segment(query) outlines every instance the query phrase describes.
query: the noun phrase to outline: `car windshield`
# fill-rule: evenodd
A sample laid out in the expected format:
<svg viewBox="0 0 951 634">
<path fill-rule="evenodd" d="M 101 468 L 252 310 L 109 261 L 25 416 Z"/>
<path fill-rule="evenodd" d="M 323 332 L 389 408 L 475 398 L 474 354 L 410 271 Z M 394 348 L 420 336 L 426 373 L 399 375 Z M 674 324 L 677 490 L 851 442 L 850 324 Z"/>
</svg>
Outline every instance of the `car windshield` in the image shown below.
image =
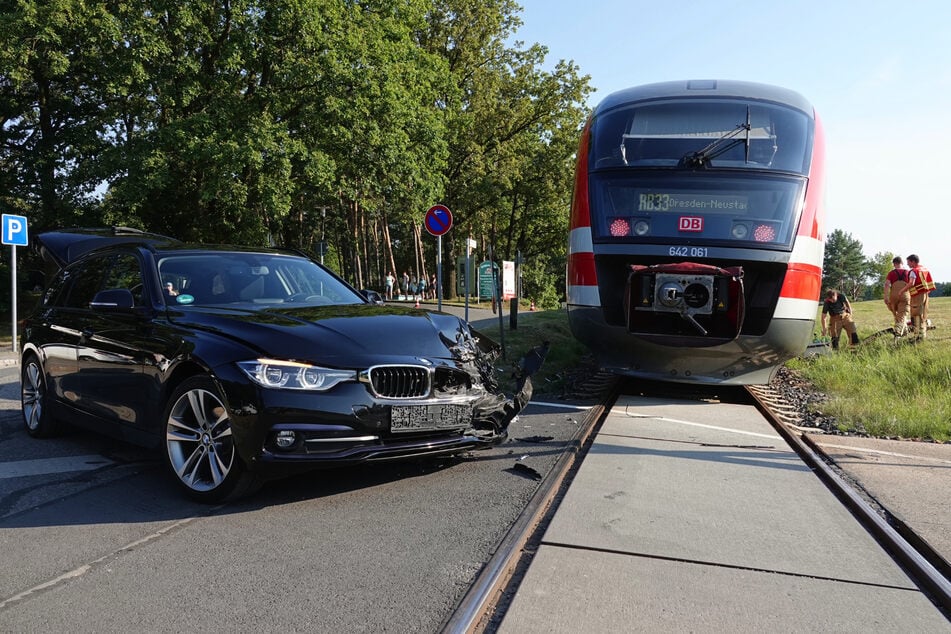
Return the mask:
<svg viewBox="0 0 951 634">
<path fill-rule="evenodd" d="M 166 303 L 178 305 L 216 305 L 239 304 L 270 305 L 288 304 L 315 305 L 364 303 L 364 299 L 340 280 L 310 260 L 290 255 L 243 252 L 185 252 L 161 255 L 158 265 Z"/>
</svg>

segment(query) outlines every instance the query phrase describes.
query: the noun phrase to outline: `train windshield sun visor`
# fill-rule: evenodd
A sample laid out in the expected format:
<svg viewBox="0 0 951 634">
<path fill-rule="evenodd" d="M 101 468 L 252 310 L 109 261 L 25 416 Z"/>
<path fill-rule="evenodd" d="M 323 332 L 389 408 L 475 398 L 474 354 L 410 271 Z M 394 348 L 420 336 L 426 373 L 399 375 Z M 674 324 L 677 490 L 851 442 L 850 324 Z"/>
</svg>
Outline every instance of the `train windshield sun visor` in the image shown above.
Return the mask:
<svg viewBox="0 0 951 634">
<path fill-rule="evenodd" d="M 799 110 L 778 105 L 730 99 L 718 100 L 681 99 L 641 103 L 600 113 L 592 123 L 589 163 L 593 170 L 639 168 L 707 168 L 780 171 L 808 175 L 813 138 L 809 115 Z"/>
</svg>

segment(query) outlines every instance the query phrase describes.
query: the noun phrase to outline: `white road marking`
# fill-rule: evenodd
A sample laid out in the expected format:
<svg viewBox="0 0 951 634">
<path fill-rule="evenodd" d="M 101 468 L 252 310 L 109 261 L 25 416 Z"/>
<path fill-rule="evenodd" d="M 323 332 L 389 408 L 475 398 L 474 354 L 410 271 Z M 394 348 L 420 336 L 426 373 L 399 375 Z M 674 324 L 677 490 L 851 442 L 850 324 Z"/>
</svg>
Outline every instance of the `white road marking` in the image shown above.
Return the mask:
<svg viewBox="0 0 951 634">
<path fill-rule="evenodd" d="M 90 572 L 94 567 L 124 551 L 128 551 L 148 543 L 163 536 L 174 529 L 184 526 L 196 520 L 196 517 L 190 517 L 175 522 L 144 537 L 131 542 L 86 564 L 81 565 L 54 578 L 0 601 L 0 610 L 12 604 L 24 599 L 37 592 L 60 585 L 72 579 L 79 578 Z"/>
<path fill-rule="evenodd" d="M 895 452 L 852 446 L 821 443 L 816 443 L 823 448 L 831 448 L 880 455 L 894 457 L 905 458 L 915 460 L 925 460 L 935 462 L 951 464 L 951 461 L 938 458 L 923 456 L 914 456 Z"/>
<path fill-rule="evenodd" d="M 545 407 L 548 407 L 564 409 L 569 409 L 581 411 L 586 411 L 592 408 L 589 406 L 579 406 L 561 403 L 537 401 L 530 401 L 526 407 L 534 405 Z"/>
<path fill-rule="evenodd" d="M 112 461 L 100 455 L 82 455 L 76 456 L 4 462 L 0 462 L 0 479 L 4 479 L 60 473 L 94 470 L 113 464 Z"/>
<path fill-rule="evenodd" d="M 744 435 L 772 439 L 770 440 L 777 440 L 777 434 L 764 434 L 739 430 L 717 426 L 657 416 L 630 413 L 630 411 L 625 411 L 627 417 L 659 420 L 707 429 L 729 432 Z"/>
</svg>

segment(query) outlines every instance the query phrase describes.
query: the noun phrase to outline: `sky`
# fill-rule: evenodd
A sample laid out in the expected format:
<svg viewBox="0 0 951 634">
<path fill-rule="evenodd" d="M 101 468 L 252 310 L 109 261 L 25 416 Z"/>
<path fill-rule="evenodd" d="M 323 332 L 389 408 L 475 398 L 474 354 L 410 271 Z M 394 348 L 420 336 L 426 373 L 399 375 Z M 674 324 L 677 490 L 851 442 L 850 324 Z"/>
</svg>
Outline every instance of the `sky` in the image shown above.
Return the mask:
<svg viewBox="0 0 951 634">
<path fill-rule="evenodd" d="M 886 251 L 903 257 L 915 252 L 937 282 L 951 282 L 951 3 L 946 0 L 908 0 L 899 3 L 874 0 L 736 0 L 665 2 L 637 0 L 516 0 L 523 8 L 516 40 L 547 46 L 546 66 L 551 67 L 560 60 L 572 60 L 596 91 L 588 100 L 592 107 L 610 93 L 632 86 L 661 81 L 695 79 L 728 79 L 761 82 L 796 90 L 812 103 L 826 131 L 826 235 L 839 228 L 861 242 L 867 258 Z"/>
</svg>

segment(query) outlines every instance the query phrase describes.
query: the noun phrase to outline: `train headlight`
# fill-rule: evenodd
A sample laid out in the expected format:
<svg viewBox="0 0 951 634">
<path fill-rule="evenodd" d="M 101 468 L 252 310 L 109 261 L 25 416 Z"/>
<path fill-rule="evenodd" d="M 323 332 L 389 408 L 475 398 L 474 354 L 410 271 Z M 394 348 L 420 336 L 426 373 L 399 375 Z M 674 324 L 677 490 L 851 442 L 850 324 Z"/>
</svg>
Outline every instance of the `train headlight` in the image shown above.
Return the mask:
<svg viewBox="0 0 951 634">
<path fill-rule="evenodd" d="M 734 224 L 731 231 L 731 234 L 734 239 L 740 240 L 744 240 L 748 237 L 749 231 L 747 225 L 743 224 Z"/>
<path fill-rule="evenodd" d="M 643 236 L 648 234 L 650 230 L 650 224 L 645 220 L 639 220 L 634 223 L 633 229 L 634 235 L 639 236 Z"/>
</svg>

